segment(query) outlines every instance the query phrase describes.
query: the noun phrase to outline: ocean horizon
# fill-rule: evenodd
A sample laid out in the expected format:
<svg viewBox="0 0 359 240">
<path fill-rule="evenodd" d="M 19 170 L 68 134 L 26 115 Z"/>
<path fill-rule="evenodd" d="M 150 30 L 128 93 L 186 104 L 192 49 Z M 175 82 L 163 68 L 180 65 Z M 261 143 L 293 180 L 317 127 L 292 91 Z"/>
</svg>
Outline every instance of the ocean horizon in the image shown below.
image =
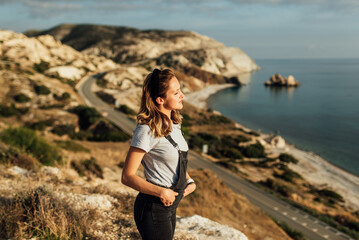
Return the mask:
<svg viewBox="0 0 359 240">
<path fill-rule="evenodd" d="M 312 152 L 320 156 L 329 162 L 349 172 L 359 176 L 359 141 L 357 137 L 359 133 L 359 108 L 355 105 L 359 105 L 359 59 L 345 58 L 341 59 L 261 59 L 255 61 L 262 69 L 248 74 L 243 74 L 242 79 L 250 80 L 248 84 L 242 86 L 225 89 L 211 96 L 207 102 L 209 107 L 216 110 L 238 122 L 248 127 L 263 133 L 271 133 L 280 135 L 289 143 L 303 150 Z M 302 85 L 296 88 L 272 88 L 264 86 L 264 82 L 268 80 L 274 73 L 279 73 L 284 77 L 291 75 Z"/>
</svg>

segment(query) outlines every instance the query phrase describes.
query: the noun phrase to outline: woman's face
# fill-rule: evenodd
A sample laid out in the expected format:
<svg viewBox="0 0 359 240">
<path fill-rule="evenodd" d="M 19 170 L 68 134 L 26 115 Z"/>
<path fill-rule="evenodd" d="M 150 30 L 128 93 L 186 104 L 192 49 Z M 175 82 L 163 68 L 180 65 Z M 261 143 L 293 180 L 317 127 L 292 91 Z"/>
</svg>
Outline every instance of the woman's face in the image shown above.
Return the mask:
<svg viewBox="0 0 359 240">
<path fill-rule="evenodd" d="M 182 100 L 184 97 L 184 95 L 180 89 L 180 85 L 179 82 L 176 77 L 173 77 L 169 82 L 169 87 L 166 93 L 166 97 L 164 100 L 163 106 L 165 109 L 172 110 L 179 110 L 183 108 L 183 105 Z"/>
</svg>

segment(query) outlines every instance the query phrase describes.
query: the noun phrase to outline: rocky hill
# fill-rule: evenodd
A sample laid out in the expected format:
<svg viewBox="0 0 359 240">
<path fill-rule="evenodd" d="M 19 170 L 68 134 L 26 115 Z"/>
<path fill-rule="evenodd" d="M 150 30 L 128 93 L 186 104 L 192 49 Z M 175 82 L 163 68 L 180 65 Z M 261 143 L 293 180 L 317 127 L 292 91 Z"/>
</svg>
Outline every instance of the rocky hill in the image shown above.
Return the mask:
<svg viewBox="0 0 359 240">
<path fill-rule="evenodd" d="M 122 185 L 119 181 L 125 155 L 130 143 L 128 139 L 113 134 L 116 129 L 91 108 L 85 107 L 74 86 L 79 81 L 88 74 L 108 71 L 122 66 L 105 57 L 86 54 L 65 45 L 48 35 L 31 37 L 9 31 L 0 31 L 0 119 L 0 224 L 0 238 L 56 238 L 73 239 L 77 238 L 106 239 L 135 239 L 139 237 L 133 221 L 132 210 L 134 191 Z M 240 205 L 246 212 L 252 214 L 245 217 L 251 220 L 232 224 L 233 216 L 229 216 L 205 213 L 208 219 L 197 216 L 186 218 L 202 211 L 200 205 L 195 209 L 184 208 L 186 212 L 179 221 L 179 230 L 175 239 L 221 239 L 221 236 L 241 236 L 241 240 L 247 238 L 237 230 L 249 233 L 255 239 L 264 239 L 275 231 L 281 233 L 275 238 L 271 237 L 266 239 L 289 239 L 275 223 L 241 196 L 231 193 L 226 197 L 234 198 L 233 202 Z M 257 231 L 240 224 L 257 221 L 267 222 L 261 231 Z M 197 194 L 210 197 L 212 191 L 221 192 L 223 183 L 215 183 L 220 189 L 200 189 Z M 138 78 L 147 72 L 141 67 L 135 67 L 127 71 Z M 200 171 L 194 175 L 198 181 L 206 182 Z M 223 205 L 219 209 L 226 209 L 228 213 L 234 205 Z M 229 225 L 237 229 L 219 225 L 207 219 Z M 205 172 L 204 176 L 211 174 L 212 181 L 220 181 L 211 173 Z M 116 139 L 98 138 L 108 135 Z"/>
<path fill-rule="evenodd" d="M 37 36 L 47 34 L 51 35 L 56 39 L 84 53 L 102 56 L 104 56 L 122 64 L 136 64 L 151 68 L 156 65 L 162 65 L 176 69 L 186 74 L 199 71 L 203 71 L 214 74 L 221 75 L 232 80 L 240 78 L 239 75 L 245 72 L 250 72 L 259 69 L 255 62 L 239 48 L 227 47 L 223 44 L 213 39 L 194 32 L 186 31 L 141 30 L 125 27 L 93 25 L 85 25 L 63 24 L 44 31 L 33 31 L 25 33 L 29 36 Z"/>
</svg>

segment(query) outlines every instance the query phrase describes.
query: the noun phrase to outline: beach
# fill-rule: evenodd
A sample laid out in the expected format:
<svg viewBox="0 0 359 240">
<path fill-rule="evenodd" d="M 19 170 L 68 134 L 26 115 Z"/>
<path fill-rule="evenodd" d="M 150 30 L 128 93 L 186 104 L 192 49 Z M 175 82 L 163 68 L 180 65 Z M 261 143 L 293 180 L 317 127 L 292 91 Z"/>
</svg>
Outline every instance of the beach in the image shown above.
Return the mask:
<svg viewBox="0 0 359 240">
<path fill-rule="evenodd" d="M 330 163 L 321 157 L 312 152 L 308 152 L 297 148 L 293 145 L 288 144 L 283 148 L 277 148 L 269 144 L 266 144 L 266 148 L 273 153 L 287 153 L 299 160 L 299 164 L 290 164 L 289 167 L 300 174 L 305 180 L 319 188 L 328 188 L 339 193 L 345 200 L 345 206 L 346 206 L 353 210 L 359 210 L 359 177 L 344 170 Z M 200 90 L 186 95 L 185 100 L 191 103 L 192 105 L 203 108 L 207 108 L 207 100 L 211 95 L 216 93 L 219 91 L 233 86 L 230 84 L 226 84 L 224 85 L 211 85 Z M 264 140 L 260 142 L 267 142 L 263 139 L 269 138 L 269 134 L 262 133 L 258 138 Z M 237 124 L 245 129 L 250 130 L 249 128 L 244 126 L 240 123 Z"/>
</svg>

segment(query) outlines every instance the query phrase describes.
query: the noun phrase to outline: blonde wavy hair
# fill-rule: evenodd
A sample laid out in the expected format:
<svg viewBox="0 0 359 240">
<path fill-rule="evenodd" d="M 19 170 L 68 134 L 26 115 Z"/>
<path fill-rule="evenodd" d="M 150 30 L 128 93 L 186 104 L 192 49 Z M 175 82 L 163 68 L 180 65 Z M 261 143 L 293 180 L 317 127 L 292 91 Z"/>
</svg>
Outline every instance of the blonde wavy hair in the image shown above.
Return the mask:
<svg viewBox="0 0 359 240">
<path fill-rule="evenodd" d="M 171 121 L 176 124 L 182 124 L 182 117 L 178 110 L 171 110 L 171 120 L 163 113 L 159 109 L 158 105 L 156 101 L 157 97 L 166 98 L 166 94 L 168 90 L 169 86 L 169 81 L 175 76 L 174 72 L 170 69 L 158 70 L 160 69 L 155 69 L 152 73 L 148 74 L 145 80 L 143 85 L 142 92 L 141 104 L 139 112 L 137 116 L 137 120 L 139 124 L 145 124 L 149 126 L 152 132 L 155 137 L 161 137 L 169 135 L 172 130 Z"/>
</svg>

